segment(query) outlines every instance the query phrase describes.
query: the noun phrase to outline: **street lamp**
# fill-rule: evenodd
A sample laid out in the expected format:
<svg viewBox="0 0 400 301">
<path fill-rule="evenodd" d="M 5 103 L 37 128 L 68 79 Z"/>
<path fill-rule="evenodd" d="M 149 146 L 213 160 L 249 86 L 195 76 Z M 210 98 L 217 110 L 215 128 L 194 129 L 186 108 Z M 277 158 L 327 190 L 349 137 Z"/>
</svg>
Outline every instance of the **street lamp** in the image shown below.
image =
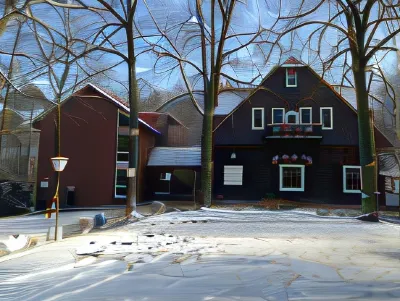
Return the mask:
<svg viewBox="0 0 400 301">
<path fill-rule="evenodd" d="M 69 159 L 70 158 L 60 157 L 55 157 L 51 158 L 51 160 L 53 165 L 53 169 L 57 172 L 60 172 L 64 170 Z"/>
<path fill-rule="evenodd" d="M 55 236 L 55 241 L 57 241 L 58 235 L 58 227 L 59 207 L 59 191 L 60 177 L 60 173 L 64 170 L 69 159 L 64 157 L 58 156 L 56 157 L 51 158 L 52 165 L 54 170 L 58 172 L 57 181 L 57 185 L 55 195 L 53 199 L 53 201 L 55 197 L 56 201 L 56 217 Z"/>
</svg>

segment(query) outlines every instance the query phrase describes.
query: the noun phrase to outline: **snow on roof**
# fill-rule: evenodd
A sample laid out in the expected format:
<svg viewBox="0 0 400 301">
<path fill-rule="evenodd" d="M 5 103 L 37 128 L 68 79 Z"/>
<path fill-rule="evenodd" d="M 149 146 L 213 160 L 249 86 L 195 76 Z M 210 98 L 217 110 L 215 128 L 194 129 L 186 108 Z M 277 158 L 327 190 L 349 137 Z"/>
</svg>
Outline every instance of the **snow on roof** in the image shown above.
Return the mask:
<svg viewBox="0 0 400 301">
<path fill-rule="evenodd" d="M 112 96 L 108 93 L 102 89 L 91 83 L 90 83 L 87 85 L 91 87 L 101 94 L 106 97 L 114 103 L 119 107 L 123 109 L 127 112 L 131 111 L 130 110 L 125 103 L 126 102 L 114 96 Z M 139 122 L 141 123 L 157 134 L 161 134 L 160 132 L 151 126 L 140 118 L 139 117 Z"/>
<path fill-rule="evenodd" d="M 305 65 L 298 60 L 292 56 L 290 58 L 285 61 L 282 65 L 283 66 L 287 65 L 290 66 L 301 66 Z"/>
<path fill-rule="evenodd" d="M 201 147 L 156 147 L 152 149 L 150 154 L 149 159 L 147 166 L 201 166 Z"/>
<path fill-rule="evenodd" d="M 221 92 L 218 98 L 218 105 L 215 109 L 214 115 L 217 116 L 226 115 L 232 112 L 243 100 L 247 98 L 250 93 L 250 91 L 227 91 L 225 92 Z"/>
</svg>

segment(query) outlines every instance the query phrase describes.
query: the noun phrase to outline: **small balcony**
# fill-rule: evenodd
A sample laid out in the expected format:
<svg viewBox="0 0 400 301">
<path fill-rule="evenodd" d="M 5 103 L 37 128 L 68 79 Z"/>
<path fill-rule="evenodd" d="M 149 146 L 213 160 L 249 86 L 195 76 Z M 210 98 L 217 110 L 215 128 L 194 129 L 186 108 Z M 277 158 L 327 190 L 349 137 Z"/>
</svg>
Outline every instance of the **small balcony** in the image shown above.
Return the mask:
<svg viewBox="0 0 400 301">
<path fill-rule="evenodd" d="M 269 139 L 278 138 L 287 139 L 294 138 L 294 139 L 298 138 L 303 139 L 301 138 L 314 139 L 322 139 L 322 124 L 268 124 L 266 131 L 266 136 L 265 138 Z"/>
</svg>

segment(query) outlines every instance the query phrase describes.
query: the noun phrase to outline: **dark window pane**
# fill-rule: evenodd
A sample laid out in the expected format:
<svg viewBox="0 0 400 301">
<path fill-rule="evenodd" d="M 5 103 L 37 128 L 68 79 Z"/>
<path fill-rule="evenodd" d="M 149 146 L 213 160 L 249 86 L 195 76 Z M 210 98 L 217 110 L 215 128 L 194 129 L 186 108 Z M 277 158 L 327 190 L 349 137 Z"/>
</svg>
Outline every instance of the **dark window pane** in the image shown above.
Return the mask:
<svg viewBox="0 0 400 301">
<path fill-rule="evenodd" d="M 284 167 L 283 170 L 282 180 L 283 188 L 301 188 L 301 168 L 299 167 Z"/>
<path fill-rule="evenodd" d="M 128 152 L 128 146 L 129 140 L 129 136 L 123 136 L 119 135 L 118 138 L 118 151 L 127 152 Z"/>
<path fill-rule="evenodd" d="M 311 110 L 309 109 L 302 109 L 301 112 L 301 119 L 302 123 L 307 124 L 311 123 Z"/>
<path fill-rule="evenodd" d="M 356 168 L 346 168 L 346 190 L 361 190 L 361 180 L 360 169 Z"/>
<path fill-rule="evenodd" d="M 125 162 L 129 161 L 129 154 L 127 153 L 118 153 L 117 156 L 117 161 L 121 162 Z"/>
<path fill-rule="evenodd" d="M 331 112 L 331 110 L 329 109 L 322 109 L 322 123 L 323 127 L 327 127 L 328 128 L 332 127 Z"/>
<path fill-rule="evenodd" d="M 119 126 L 129 126 L 129 117 L 125 115 L 120 113 L 119 116 Z"/>
<path fill-rule="evenodd" d="M 126 196 L 127 192 L 127 188 L 123 188 L 117 187 L 116 190 L 116 195 L 125 196 Z"/>
<path fill-rule="evenodd" d="M 287 70 L 287 85 L 290 86 L 295 86 L 297 85 L 296 70 L 292 68 L 288 69 Z"/>
<path fill-rule="evenodd" d="M 253 127 L 257 127 L 258 128 L 263 126 L 262 121 L 263 116 L 262 115 L 262 110 L 258 109 L 257 109 L 253 111 L 254 116 L 253 119 L 254 120 Z"/>
<path fill-rule="evenodd" d="M 283 110 L 279 109 L 280 110 L 273 110 L 273 123 L 283 123 Z"/>
<path fill-rule="evenodd" d="M 123 169 L 118 169 L 116 173 L 116 185 L 115 194 L 118 195 L 126 195 L 127 187 L 127 170 Z"/>
<path fill-rule="evenodd" d="M 294 115 L 288 115 L 288 123 L 292 124 L 296 124 L 296 116 Z"/>
</svg>

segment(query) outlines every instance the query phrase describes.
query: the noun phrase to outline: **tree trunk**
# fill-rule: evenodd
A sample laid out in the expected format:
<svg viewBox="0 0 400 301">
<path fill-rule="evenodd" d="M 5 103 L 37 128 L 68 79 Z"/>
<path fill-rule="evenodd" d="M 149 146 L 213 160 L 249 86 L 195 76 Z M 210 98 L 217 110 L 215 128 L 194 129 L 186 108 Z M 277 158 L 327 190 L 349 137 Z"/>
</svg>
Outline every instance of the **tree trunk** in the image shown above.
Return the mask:
<svg viewBox="0 0 400 301">
<path fill-rule="evenodd" d="M 202 135 L 201 148 L 202 164 L 201 169 L 201 184 L 203 196 L 204 206 L 208 207 L 211 206 L 212 196 L 212 192 L 213 164 L 212 160 L 213 144 L 213 125 L 214 105 L 215 101 L 214 90 L 214 81 L 211 79 L 209 83 L 209 88 L 205 96 L 205 107 L 203 119 Z"/>
<path fill-rule="evenodd" d="M 354 76 L 357 102 L 358 122 L 359 147 L 360 163 L 362 167 L 362 191 L 364 195 L 362 199 L 362 209 L 363 213 L 367 213 L 372 212 L 377 209 L 374 192 L 377 191 L 377 178 L 375 157 L 375 145 L 373 127 L 371 120 L 366 82 L 365 68 L 353 68 L 353 72 Z"/>
<path fill-rule="evenodd" d="M 131 173 L 130 175 L 128 171 L 128 182 L 127 184 L 128 188 L 127 195 L 126 214 L 129 215 L 133 212 L 136 212 L 137 194 L 137 179 L 139 175 L 138 172 L 138 162 L 139 140 L 138 108 L 139 97 L 138 92 L 136 77 L 135 64 L 135 60 L 133 60 L 133 64 L 129 66 L 129 94 L 130 112 L 129 135 L 129 163 L 128 168 Z"/>
<path fill-rule="evenodd" d="M 129 145 L 128 149 L 129 153 L 129 158 L 127 183 L 128 189 L 127 193 L 126 214 L 127 216 L 132 215 L 136 216 L 137 190 L 138 176 L 140 176 L 138 172 L 139 150 L 139 127 L 138 116 L 139 94 L 136 75 L 136 62 L 134 44 L 134 28 L 133 19 L 134 11 L 132 7 L 132 1 L 128 1 L 127 12 L 128 10 L 128 21 L 126 29 L 126 33 L 128 50 L 128 62 L 127 62 L 129 70 L 129 96 L 130 116 L 129 131 Z"/>
</svg>

